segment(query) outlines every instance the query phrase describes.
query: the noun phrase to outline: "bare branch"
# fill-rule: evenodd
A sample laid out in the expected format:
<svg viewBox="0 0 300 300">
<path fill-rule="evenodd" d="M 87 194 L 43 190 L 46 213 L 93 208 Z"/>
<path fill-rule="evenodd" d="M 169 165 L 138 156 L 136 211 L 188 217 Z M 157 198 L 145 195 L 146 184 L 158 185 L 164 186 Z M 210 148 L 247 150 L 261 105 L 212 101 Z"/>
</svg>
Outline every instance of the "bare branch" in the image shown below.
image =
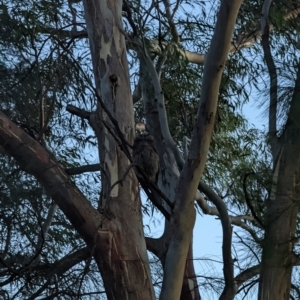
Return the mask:
<svg viewBox="0 0 300 300">
<path fill-rule="evenodd" d="M 86 165 L 78 167 L 70 168 L 65 170 L 65 172 L 69 175 L 77 175 L 88 172 L 93 172 L 100 171 L 101 169 L 101 167 L 99 163 L 96 164 Z"/>
<path fill-rule="evenodd" d="M 50 271 L 50 270 L 58 276 L 60 276 L 73 267 L 77 264 L 89 258 L 91 253 L 89 249 L 86 247 L 84 247 L 63 257 L 62 259 L 54 263 L 55 264 L 37 266 L 37 270 L 42 271 Z"/>
<path fill-rule="evenodd" d="M 244 245 L 252 254 L 256 259 L 258 263 L 260 263 L 260 259 L 258 255 L 259 254 L 255 252 L 256 250 L 257 249 L 252 249 L 254 248 L 245 241 L 245 237 L 243 236 L 242 238 L 236 231 L 235 234 L 239 239 L 240 243 Z"/>
<path fill-rule="evenodd" d="M 85 119 L 89 120 L 89 118 L 91 113 L 89 112 L 72 105 L 67 105 L 66 110 L 70 113 L 77 116 L 82 118 Z"/>
<path fill-rule="evenodd" d="M 225 282 L 225 287 L 222 295 L 225 295 L 231 291 L 231 293 L 234 289 L 233 282 L 234 273 L 233 266 L 233 262 L 231 254 L 232 236 L 232 229 L 231 224 L 226 205 L 220 197 L 215 193 L 205 184 L 202 181 L 199 185 L 200 190 L 212 201 L 217 208 L 220 218 L 222 226 L 223 233 L 222 248 L 223 262 L 224 266 L 223 270 Z"/>
<path fill-rule="evenodd" d="M 264 228 L 264 225 L 262 221 L 256 213 L 251 201 L 251 200 L 248 194 L 246 186 L 246 181 L 248 177 L 249 176 L 255 173 L 252 172 L 251 173 L 245 174 L 243 180 L 243 189 L 245 197 L 246 203 L 250 210 L 252 215 L 260 226 L 263 228 Z"/>
<path fill-rule="evenodd" d="M 251 216 L 245 215 L 239 216 L 235 216 L 229 215 L 229 220 L 232 225 L 238 226 L 244 229 L 245 230 L 252 236 L 253 240 L 259 244 L 261 243 L 262 239 L 258 237 L 254 229 L 252 228 L 245 222 L 242 220 L 247 220 L 251 222 L 255 222 L 256 225 L 256 223 L 255 219 Z M 198 196 L 196 200 L 199 207 L 200 207 L 204 214 L 220 217 L 220 214 L 217 208 L 208 205 L 206 200 L 201 196 Z M 205 190 L 210 190 L 210 194 L 216 194 L 206 185 Z M 214 202 L 210 199 L 207 199 L 212 202 Z M 203 184 L 204 187 L 204 184 L 202 183 L 201 182 L 200 186 Z M 217 194 L 216 197 L 218 197 Z"/>
<path fill-rule="evenodd" d="M 187 51 L 189 50 L 184 50 L 180 47 L 179 47 L 173 42 L 172 41 L 173 49 L 175 49 L 176 47 L 176 51 L 180 54 L 182 58 L 186 59 L 188 62 L 193 63 L 200 65 L 203 65 L 205 61 L 206 55 L 207 54 L 200 54 L 195 52 Z M 170 43 L 166 42 L 160 42 L 157 40 L 152 40 L 144 39 L 147 44 L 149 50 L 149 54 L 154 55 L 161 55 L 163 51 L 165 51 L 167 47 L 168 47 Z M 136 48 L 133 43 L 128 43 L 129 48 L 135 50 Z M 173 50 L 169 53 L 172 53 Z"/>
<path fill-rule="evenodd" d="M 41 249 L 48 233 L 50 227 L 53 219 L 55 215 L 57 208 L 58 210 L 58 205 L 56 204 L 52 204 L 49 209 L 47 217 L 43 225 L 42 226 L 42 232 L 40 236 L 39 237 L 37 245 L 37 251 L 41 251 L 38 249 Z M 40 254 L 38 257 L 38 261 L 40 258 Z"/>
<path fill-rule="evenodd" d="M 260 265 L 255 265 L 243 271 L 235 277 L 234 282 L 235 280 L 235 290 L 237 291 L 242 284 L 253 277 L 258 275 L 260 271 Z"/>
<path fill-rule="evenodd" d="M 277 136 L 276 138 L 277 131 L 277 127 L 276 123 L 277 117 L 278 87 L 277 76 L 277 72 L 275 64 L 272 55 L 269 40 L 270 27 L 269 22 L 269 10 L 272 0 L 268 1 L 264 1 L 262 12 L 261 22 L 262 40 L 262 44 L 264 53 L 264 57 L 266 62 L 269 74 L 270 80 L 270 94 L 269 117 L 269 141 L 274 158 L 277 151 Z"/>
<path fill-rule="evenodd" d="M 180 37 L 177 30 L 176 25 L 174 23 L 173 18 L 174 14 L 171 14 L 170 4 L 169 0 L 163 0 L 163 2 L 165 7 L 166 15 L 170 26 L 172 37 L 173 35 L 173 40 L 176 42 L 180 42 Z"/>
</svg>

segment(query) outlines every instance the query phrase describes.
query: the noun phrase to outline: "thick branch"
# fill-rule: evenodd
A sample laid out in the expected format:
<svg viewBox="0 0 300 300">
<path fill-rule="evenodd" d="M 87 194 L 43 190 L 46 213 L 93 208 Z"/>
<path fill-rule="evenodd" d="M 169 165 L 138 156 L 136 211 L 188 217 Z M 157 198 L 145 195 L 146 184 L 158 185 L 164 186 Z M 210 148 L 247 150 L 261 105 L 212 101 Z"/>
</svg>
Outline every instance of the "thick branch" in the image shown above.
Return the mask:
<svg viewBox="0 0 300 300">
<path fill-rule="evenodd" d="M 65 256 L 61 259 L 51 264 L 43 263 L 39 262 L 38 264 L 31 264 L 30 268 L 27 268 L 22 271 L 17 270 L 13 270 L 14 274 L 18 274 L 35 271 L 40 272 L 42 274 L 47 274 L 48 277 L 50 273 L 52 274 L 56 274 L 57 276 L 61 276 L 67 271 L 82 261 L 87 259 L 91 254 L 90 250 L 86 247 L 85 247 Z M 15 265 L 19 265 L 23 266 L 32 260 L 32 258 L 28 256 L 24 256 L 19 254 L 15 254 L 17 255 L 12 256 L 0 263 L 0 268 L 4 268 L 7 266 L 12 269 Z"/>
<path fill-rule="evenodd" d="M 53 271 L 57 276 L 61 276 L 67 271 L 79 263 L 89 258 L 91 254 L 90 250 L 86 247 L 81 249 L 80 249 L 72 253 L 67 255 L 53 265 L 45 268 L 45 272 L 48 268 Z M 43 267 L 40 268 L 43 269 Z"/>
<path fill-rule="evenodd" d="M 151 76 L 153 86 L 155 94 L 155 105 L 158 112 L 160 129 L 162 135 L 164 139 L 164 141 L 167 145 L 172 151 L 176 160 L 179 161 L 183 162 L 182 156 L 177 147 L 170 133 L 168 122 L 165 105 L 164 96 L 161 86 L 159 77 L 156 71 L 154 64 L 145 49 L 143 49 L 142 52 L 145 63 Z M 141 43 L 139 42 L 140 46 L 142 47 Z"/>
<path fill-rule="evenodd" d="M 206 55 L 207 54 L 203 54 L 185 50 L 173 44 L 176 49 L 180 55 L 181 56 L 185 58 L 188 62 L 197 64 L 199 65 L 203 65 L 205 61 Z M 168 42 L 161 42 L 157 40 L 152 40 L 144 39 L 146 44 L 147 44 L 149 53 L 152 55 L 161 55 L 163 51 L 165 51 L 169 44 Z M 129 50 L 130 49 L 135 50 L 136 46 L 132 43 L 128 43 Z"/>
<path fill-rule="evenodd" d="M 84 240 L 91 247 L 94 243 L 94 238 L 99 222 L 99 213 L 94 209 L 86 198 L 82 194 L 68 176 L 56 160 L 53 155 L 41 146 L 38 142 L 34 140 L 7 118 L 4 114 L 0 112 L 0 144 L 10 156 L 14 157 L 20 166 L 29 173 L 35 176 L 45 189 L 48 194 L 58 205 Z"/>
<path fill-rule="evenodd" d="M 175 42 L 179 42 L 180 41 L 180 37 L 177 30 L 176 26 L 173 20 L 173 14 L 172 16 L 170 6 L 170 1 L 168 0 L 163 0 L 163 2 L 165 7 L 166 15 L 170 26 L 172 37 L 173 35 L 173 39 Z"/>
<path fill-rule="evenodd" d="M 67 105 L 66 110 L 70 113 L 72 114 L 88 120 L 89 120 L 90 115 L 91 113 L 89 112 L 72 105 Z"/>
<path fill-rule="evenodd" d="M 276 156 L 277 146 L 277 138 L 276 136 L 277 132 L 276 117 L 277 111 L 278 93 L 277 72 L 275 64 L 272 55 L 269 41 L 269 37 L 270 29 L 268 17 L 269 17 L 269 8 L 272 1 L 264 1 L 262 12 L 261 24 L 262 38 L 262 44 L 264 53 L 264 57 L 266 62 L 269 74 L 270 80 L 270 95 L 269 118 L 269 140 L 271 147 L 272 152 L 274 157 Z"/>
<path fill-rule="evenodd" d="M 160 259 L 162 259 L 163 255 L 162 254 L 162 247 L 163 249 L 162 240 L 160 239 L 147 237 L 145 238 L 146 242 L 147 250 L 148 250 L 158 257 Z"/>
<path fill-rule="evenodd" d="M 163 285 L 160 299 L 179 299 L 185 262 L 190 242 L 195 219 L 195 214 L 193 202 L 199 182 L 205 166 L 215 120 L 220 83 L 222 74 L 230 47 L 233 31 L 239 9 L 241 4 L 241 0 L 228 0 L 221 3 L 215 30 L 205 64 L 200 103 L 193 132 L 189 155 L 185 163 L 180 176 L 176 190 L 176 196 L 173 225 L 175 234 L 172 236 L 166 259 Z M 226 258 L 230 258 L 226 263 L 226 284 L 223 292 L 221 298 L 229 297 L 234 294 L 233 283 L 233 270 L 231 258 L 226 252 Z M 231 227 L 228 232 L 230 225 L 226 227 L 226 234 L 231 234 Z M 226 207 L 224 211 L 222 206 L 222 213 L 227 213 Z"/>
<path fill-rule="evenodd" d="M 249 268 L 243 271 L 235 277 L 235 290 L 237 291 L 242 284 L 253 277 L 258 275 L 260 271 L 260 265 L 256 265 L 254 266 Z"/>
</svg>

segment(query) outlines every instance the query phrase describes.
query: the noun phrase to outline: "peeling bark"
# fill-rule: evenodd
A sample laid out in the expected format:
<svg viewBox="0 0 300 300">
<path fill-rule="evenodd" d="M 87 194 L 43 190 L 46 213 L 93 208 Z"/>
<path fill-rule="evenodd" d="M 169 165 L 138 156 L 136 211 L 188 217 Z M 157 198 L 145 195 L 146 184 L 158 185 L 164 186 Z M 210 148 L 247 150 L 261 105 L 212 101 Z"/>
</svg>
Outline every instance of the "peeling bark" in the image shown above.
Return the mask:
<svg viewBox="0 0 300 300">
<path fill-rule="evenodd" d="M 117 181 L 123 178 L 130 163 L 126 155 L 122 152 L 114 138 L 106 127 L 114 128 L 102 107 L 98 105 L 97 114 L 91 121 L 99 143 L 99 157 L 105 173 L 102 177 L 103 189 L 103 197 L 101 198 L 100 211 L 103 210 L 103 223 L 98 232 L 97 241 L 94 256 L 102 275 L 108 299 L 154 299 L 154 293 L 152 285 L 145 241 L 143 233 L 141 210 L 138 183 L 132 169 L 124 180 L 122 186 L 116 184 L 112 191 L 110 187 Z M 122 34 L 122 1 L 94 1 L 83 1 L 88 34 L 92 57 L 96 88 L 99 96 L 110 113 L 118 122 L 125 139 L 132 144 L 134 133 L 134 123 L 132 101 L 130 89 L 128 66 L 124 36 Z M 104 217 L 106 212 L 113 217 L 109 219 Z"/>
</svg>

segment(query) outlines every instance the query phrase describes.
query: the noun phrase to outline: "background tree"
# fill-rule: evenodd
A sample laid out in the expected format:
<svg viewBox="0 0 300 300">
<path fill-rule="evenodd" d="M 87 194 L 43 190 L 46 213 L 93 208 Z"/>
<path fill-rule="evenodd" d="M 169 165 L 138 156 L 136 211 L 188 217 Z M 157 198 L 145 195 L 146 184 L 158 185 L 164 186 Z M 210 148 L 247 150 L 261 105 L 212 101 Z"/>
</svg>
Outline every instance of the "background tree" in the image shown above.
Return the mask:
<svg viewBox="0 0 300 300">
<path fill-rule="evenodd" d="M 0 70 L 1 74 L 0 105 L 0 205 L 1 245 L 0 256 L 1 296 L 5 299 L 106 299 L 200 299 L 200 293 L 210 288 L 221 299 L 243 298 L 258 291 L 258 299 L 286 299 L 299 297 L 298 252 L 299 148 L 299 37 L 298 3 L 284 1 L 264 2 L 231 0 L 207 4 L 200 1 L 71 1 L 3 1 L 0 7 Z M 196 274 L 193 261 L 192 235 L 196 214 L 196 209 L 220 219 L 223 232 L 222 242 L 223 274 L 218 276 Z M 154 138 L 160 159 L 160 170 L 157 184 L 139 179 L 145 195 L 151 200 L 141 204 L 138 181 L 135 175 L 131 156 L 136 121 L 144 121 Z M 243 103 L 259 97 L 269 113 L 267 129 L 261 132 L 249 126 L 241 113 Z M 165 219 L 164 232 L 160 238 L 144 237 L 142 218 L 149 214 Z M 205 237 L 201 241 L 195 232 L 196 243 L 205 243 Z"/>
</svg>

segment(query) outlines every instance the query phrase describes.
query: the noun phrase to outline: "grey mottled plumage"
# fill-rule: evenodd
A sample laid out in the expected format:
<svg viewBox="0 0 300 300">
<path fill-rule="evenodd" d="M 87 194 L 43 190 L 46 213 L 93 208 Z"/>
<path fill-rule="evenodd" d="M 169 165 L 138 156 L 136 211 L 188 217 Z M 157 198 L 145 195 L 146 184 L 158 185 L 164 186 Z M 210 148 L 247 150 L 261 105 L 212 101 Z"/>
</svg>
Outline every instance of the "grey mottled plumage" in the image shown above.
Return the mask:
<svg viewBox="0 0 300 300">
<path fill-rule="evenodd" d="M 152 136 L 148 133 L 140 134 L 135 138 L 133 148 L 133 153 L 132 157 L 133 159 L 133 163 L 139 167 L 144 172 L 148 179 L 150 181 L 154 183 L 157 181 L 157 177 L 159 168 L 159 157 L 155 146 L 155 142 Z M 142 178 L 144 176 L 138 176 Z M 138 175 L 138 169 L 137 172 Z"/>
</svg>

